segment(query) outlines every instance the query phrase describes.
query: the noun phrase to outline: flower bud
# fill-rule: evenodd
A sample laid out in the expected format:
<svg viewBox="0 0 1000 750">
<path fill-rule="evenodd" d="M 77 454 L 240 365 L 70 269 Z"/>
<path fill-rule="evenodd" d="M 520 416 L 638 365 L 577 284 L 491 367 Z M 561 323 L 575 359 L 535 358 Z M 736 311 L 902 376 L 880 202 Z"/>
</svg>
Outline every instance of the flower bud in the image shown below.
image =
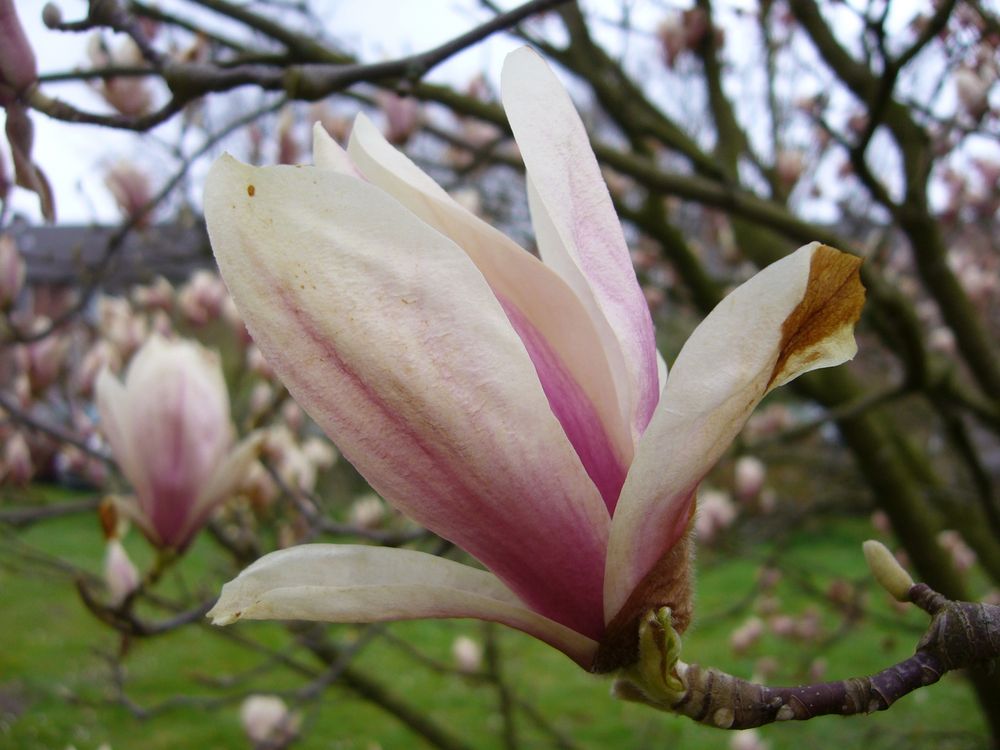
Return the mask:
<svg viewBox="0 0 1000 750">
<path fill-rule="evenodd" d="M 140 580 L 139 572 L 129 557 L 119 538 L 111 538 L 107 544 L 104 565 L 104 574 L 105 582 L 108 588 L 111 606 L 117 607 L 131 594 L 138 588 Z"/>
<path fill-rule="evenodd" d="M 476 641 L 466 636 L 458 636 L 452 644 L 452 657 L 457 669 L 464 674 L 473 674 L 481 670 L 483 655 L 483 650 L 481 645 Z"/>
<path fill-rule="evenodd" d="M 7 310 L 11 308 L 19 295 L 24 283 L 26 271 L 25 263 L 13 238 L 4 234 L 0 239 L 0 310 Z"/>
<path fill-rule="evenodd" d="M 35 55 L 17 15 L 14 0 L 0 0 L 0 106 L 6 106 L 14 101 L 20 94 L 37 80 L 37 67 Z"/>
<path fill-rule="evenodd" d="M 911 577 L 883 543 L 873 540 L 863 542 L 863 552 L 869 568 L 878 583 L 898 601 L 903 602 L 909 601 L 909 592 L 914 584 Z"/>
<path fill-rule="evenodd" d="M 248 738 L 256 745 L 265 745 L 270 748 L 281 748 L 287 746 L 296 735 L 301 718 L 296 714 L 291 714 L 281 697 L 270 695 L 252 695 L 243 701 L 240 710 L 240 717 L 243 728 Z"/>
<path fill-rule="evenodd" d="M 30 450 L 27 442 L 22 433 L 18 431 L 14 433 L 6 440 L 3 453 L 4 474 L 3 479 L 7 482 L 19 486 L 26 485 L 35 473 Z"/>
</svg>

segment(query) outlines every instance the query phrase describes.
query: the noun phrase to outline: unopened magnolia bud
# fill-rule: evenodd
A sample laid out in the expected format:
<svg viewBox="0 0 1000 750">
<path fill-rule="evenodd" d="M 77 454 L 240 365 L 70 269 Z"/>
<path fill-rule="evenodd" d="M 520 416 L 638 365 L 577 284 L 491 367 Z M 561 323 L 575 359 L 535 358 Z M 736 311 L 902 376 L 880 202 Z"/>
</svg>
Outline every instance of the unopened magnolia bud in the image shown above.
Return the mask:
<svg viewBox="0 0 1000 750">
<path fill-rule="evenodd" d="M 118 606 L 131 594 L 138 588 L 140 580 L 139 572 L 128 556 L 126 551 L 118 538 L 113 538 L 108 541 L 104 566 L 105 581 L 108 588 L 112 606 Z"/>
<path fill-rule="evenodd" d="M 732 733 L 729 745 L 730 750 L 766 750 L 770 747 L 769 743 L 765 742 L 756 729 L 746 729 L 744 730 L 738 730 Z"/>
<path fill-rule="evenodd" d="M 863 550 L 867 564 L 877 582 L 898 601 L 903 602 L 909 601 L 909 592 L 914 584 L 913 580 L 884 544 L 875 540 L 868 540 L 863 543 Z"/>
<path fill-rule="evenodd" d="M 23 259 L 13 239 L 7 235 L 2 235 L 0 239 L 0 309 L 7 309 L 13 305 L 23 286 L 25 279 L 26 267 Z"/>
<path fill-rule="evenodd" d="M 2 464 L 6 470 L 0 469 L 6 481 L 17 486 L 23 486 L 29 482 L 34 473 L 34 467 L 29 446 L 23 435 L 19 432 L 14 432 L 7 440 L 4 448 Z"/>
<path fill-rule="evenodd" d="M 290 713 L 285 703 L 280 697 L 271 695 L 252 695 L 243 702 L 240 709 L 241 723 L 248 738 L 254 743 L 277 747 L 285 747 L 297 732 L 299 717 Z"/>
<path fill-rule="evenodd" d="M 476 641 L 466 636 L 460 636 L 452 643 L 452 656 L 458 670 L 465 674 L 472 674 L 478 672 L 481 667 L 483 655 L 483 650 L 481 645 Z"/>
<path fill-rule="evenodd" d="M 734 490 L 739 500 L 747 503 L 757 497 L 763 488 L 766 476 L 766 468 L 761 460 L 753 456 L 742 456 L 736 462 L 734 472 Z"/>
</svg>

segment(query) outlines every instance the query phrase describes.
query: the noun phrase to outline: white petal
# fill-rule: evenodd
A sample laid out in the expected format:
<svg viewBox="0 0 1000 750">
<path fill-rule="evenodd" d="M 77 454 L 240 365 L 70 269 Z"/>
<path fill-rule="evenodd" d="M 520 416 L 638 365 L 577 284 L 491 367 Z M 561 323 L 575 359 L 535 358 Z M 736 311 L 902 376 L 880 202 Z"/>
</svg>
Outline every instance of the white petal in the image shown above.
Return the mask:
<svg viewBox="0 0 1000 750">
<path fill-rule="evenodd" d="M 852 331 L 865 297 L 857 274 L 859 259 L 814 242 L 766 268 L 726 297 L 694 331 L 673 365 L 658 408 L 638 448 L 613 519 L 605 581 L 605 617 L 609 622 L 645 575 L 686 530 L 697 484 L 719 459 L 761 399 L 774 388 L 811 369 L 839 364 L 851 358 L 856 350 Z"/>
<path fill-rule="evenodd" d="M 643 432 L 657 403 L 659 391 L 656 375 L 655 342 L 648 306 L 639 286 L 619 222 L 585 130 L 571 99 L 552 71 L 537 53 L 526 47 L 512 52 L 505 60 L 501 78 L 501 99 L 527 170 L 529 200 L 539 248 L 545 262 L 557 270 L 583 300 L 601 337 L 618 385 L 628 411 L 626 417 L 638 436 Z"/>
<path fill-rule="evenodd" d="M 425 553 L 404 549 L 354 545 L 315 544 L 295 547 L 265 555 L 224 586 L 219 601 L 208 614 L 216 624 L 225 625 L 240 619 L 291 619 L 351 623 L 414 619 L 470 617 L 504 623 L 549 643 L 586 668 L 596 650 L 597 642 L 531 611 L 491 573 Z"/>
</svg>

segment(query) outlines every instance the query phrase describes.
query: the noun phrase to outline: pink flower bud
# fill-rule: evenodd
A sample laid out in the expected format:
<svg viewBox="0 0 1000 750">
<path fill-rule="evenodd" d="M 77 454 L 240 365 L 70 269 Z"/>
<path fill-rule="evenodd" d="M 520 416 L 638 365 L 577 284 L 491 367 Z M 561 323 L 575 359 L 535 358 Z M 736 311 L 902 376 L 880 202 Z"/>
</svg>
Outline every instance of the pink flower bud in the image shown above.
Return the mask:
<svg viewBox="0 0 1000 750">
<path fill-rule="evenodd" d="M 776 636 L 786 638 L 795 635 L 796 631 L 796 622 L 794 618 L 789 615 L 775 615 L 769 621 L 769 626 L 772 633 Z"/>
<path fill-rule="evenodd" d="M 699 541 L 705 543 L 711 543 L 719 533 L 732 524 L 736 517 L 737 510 L 727 493 L 716 490 L 708 490 L 700 492 L 695 523 L 695 530 Z"/>
<path fill-rule="evenodd" d="M 21 368 L 29 380 L 32 393 L 37 395 L 43 393 L 58 380 L 63 368 L 70 343 L 69 337 L 59 332 L 53 332 L 43 338 L 20 347 L 17 351 Z M 34 322 L 39 329 L 48 326 L 48 320 L 40 318 Z"/>
<path fill-rule="evenodd" d="M 747 503 L 757 498 L 763 487 L 766 476 L 766 467 L 760 459 L 752 456 L 742 456 L 737 460 L 734 470 L 734 488 L 737 499 L 742 502 Z"/>
<path fill-rule="evenodd" d="M 989 108 L 988 95 L 991 81 L 987 80 L 974 70 L 964 67 L 957 69 L 953 75 L 953 80 L 960 107 L 971 118 L 978 121 Z"/>
<path fill-rule="evenodd" d="M 87 352 L 78 366 L 74 378 L 79 395 L 90 396 L 98 374 L 105 368 L 117 373 L 122 367 L 122 359 L 118 349 L 109 341 L 102 338 L 97 341 Z"/>
<path fill-rule="evenodd" d="M 764 633 L 765 629 L 764 621 L 757 617 L 749 617 L 744 623 L 731 633 L 729 641 L 731 648 L 736 655 L 742 655 L 758 642 Z"/>
<path fill-rule="evenodd" d="M 162 276 L 158 276 L 151 284 L 134 286 L 131 292 L 131 300 L 136 307 L 143 310 L 152 310 L 157 309 L 168 311 L 173 307 L 174 290 L 172 284 Z"/>
<path fill-rule="evenodd" d="M 746 729 L 733 732 L 729 744 L 729 750 L 768 750 L 771 746 L 760 735 L 758 731 L 754 729 Z"/>
<path fill-rule="evenodd" d="M 118 606 L 131 594 L 138 588 L 140 580 L 139 572 L 129 557 L 119 538 L 111 538 L 107 544 L 104 562 L 104 577 L 109 593 L 111 606 Z"/>
<path fill-rule="evenodd" d="M 270 695 L 253 695 L 244 700 L 240 709 L 241 724 L 248 738 L 257 746 L 265 746 L 276 750 L 288 746 L 297 733 L 301 717 L 290 712 L 281 697 Z"/>
<path fill-rule="evenodd" d="M 804 171 L 805 165 L 805 158 L 803 152 L 796 150 L 782 150 L 778 152 L 775 161 L 775 171 L 782 188 L 787 191 L 791 190 L 798 181 Z"/>
<path fill-rule="evenodd" d="M 228 295 L 226 288 L 220 277 L 211 271 L 201 270 L 194 273 L 188 281 L 181 289 L 177 298 L 179 309 L 187 321 L 197 326 L 203 325 L 218 318 L 222 311 L 225 299 Z"/>
<path fill-rule="evenodd" d="M 391 92 L 383 92 L 378 95 L 377 100 L 385 117 L 385 137 L 391 143 L 398 146 L 405 145 L 420 126 L 421 116 L 419 101 L 412 97 L 403 97 Z"/>
<path fill-rule="evenodd" d="M 257 382 L 251 391 L 249 402 L 249 408 L 250 414 L 254 417 L 260 417 L 271 404 L 274 397 L 274 389 L 270 384 L 263 382 Z"/>
<path fill-rule="evenodd" d="M 937 540 L 939 545 L 950 553 L 954 565 L 961 572 L 967 571 L 977 563 L 977 556 L 975 551 L 970 548 L 959 533 L 954 530 L 945 530 L 938 533 Z"/>
<path fill-rule="evenodd" d="M 11 308 L 19 295 L 24 283 L 26 271 L 26 267 L 15 242 L 12 237 L 4 235 L 0 237 L 0 310 L 7 310 Z"/>
<path fill-rule="evenodd" d="M 28 443 L 21 432 L 14 432 L 5 442 L 3 454 L 3 478 L 5 482 L 19 486 L 26 485 L 31 479 L 34 473 L 34 467 Z"/>
<path fill-rule="evenodd" d="M 121 114 L 130 117 L 138 117 L 149 112 L 153 105 L 153 97 L 145 79 L 141 77 L 118 77 L 107 79 L 96 85 L 97 89 L 109 105 Z M 88 46 L 88 54 L 94 68 L 113 67 L 131 67 L 140 66 L 145 63 L 140 50 L 131 39 L 127 38 L 114 49 L 108 49 L 100 35 L 95 35 L 90 38 Z"/>
<path fill-rule="evenodd" d="M 656 35 L 660 43 L 661 55 L 664 63 L 668 68 L 673 69 L 679 55 L 687 49 L 687 41 L 680 13 L 673 12 L 657 26 Z"/>
<path fill-rule="evenodd" d="M 138 352 L 129 366 L 124 385 L 106 370 L 99 375 L 95 387 L 102 429 L 122 473 L 130 480 L 136 495 L 125 508 L 153 545 L 182 551 L 216 508 L 234 491 L 257 456 L 259 439 L 255 434 L 234 448 L 228 394 L 217 355 L 190 341 L 168 341 L 154 335 Z"/>
<path fill-rule="evenodd" d="M 37 80 L 37 66 L 34 53 L 18 18 L 13 0 L 0 0 L 0 106 L 7 106 L 20 94 Z"/>
<path fill-rule="evenodd" d="M 352 525 L 362 529 L 374 529 L 380 527 L 387 515 L 387 508 L 383 500 L 377 494 L 369 493 L 355 500 L 349 511 L 349 520 Z"/>
<path fill-rule="evenodd" d="M 459 636 L 452 643 L 452 657 L 457 669 L 464 674 L 474 674 L 481 670 L 483 655 L 482 646 L 476 641 L 466 636 Z"/>
<path fill-rule="evenodd" d="M 115 200 L 123 217 L 129 220 L 138 219 L 137 227 L 148 227 L 151 218 L 149 213 L 142 213 L 150 203 L 152 199 L 152 190 L 150 184 L 149 177 L 130 162 L 122 161 L 113 166 L 105 177 L 105 184 Z"/>
</svg>

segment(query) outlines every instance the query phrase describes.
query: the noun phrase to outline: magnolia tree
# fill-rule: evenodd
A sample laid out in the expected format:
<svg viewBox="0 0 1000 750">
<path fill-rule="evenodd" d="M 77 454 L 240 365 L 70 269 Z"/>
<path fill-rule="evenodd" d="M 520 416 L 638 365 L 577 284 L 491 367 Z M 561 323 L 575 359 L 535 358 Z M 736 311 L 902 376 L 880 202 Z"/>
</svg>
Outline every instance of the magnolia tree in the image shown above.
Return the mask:
<svg viewBox="0 0 1000 750">
<path fill-rule="evenodd" d="M 724 729 L 887 710 L 900 698 L 960 669 L 981 710 L 971 742 L 1000 738 L 1000 609 L 988 599 L 1000 584 L 1000 507 L 995 490 L 1000 429 L 996 228 L 1000 173 L 1000 111 L 993 96 L 1000 21 L 980 3 L 709 2 L 682 8 L 537 0 L 505 11 L 483 1 L 468 32 L 418 54 L 378 61 L 361 58 L 309 4 L 92 0 L 80 18 L 49 2 L 40 12 L 51 35 L 89 34 L 89 60 L 72 70 L 38 74 L 48 41 L 31 44 L 10 0 L 0 0 L 0 88 L 11 167 L 0 162 L 0 305 L 3 309 L 3 519 L 15 554 L 40 564 L 16 530 L 81 512 L 99 517 L 106 544 L 103 573 L 48 559 L 73 577 L 81 604 L 122 639 L 112 659 L 113 701 L 148 716 L 128 695 L 128 643 L 189 629 L 259 653 L 298 682 L 267 695 L 218 689 L 202 706 L 240 701 L 244 731 L 254 747 L 286 747 L 310 734 L 302 710 L 340 686 L 385 710 L 433 746 L 462 748 L 467 739 L 355 662 L 371 641 L 394 638 L 384 621 L 473 617 L 525 632 L 607 680 L 612 696 Z M 41 217 L 54 221 L 58 202 L 31 129 L 41 119 L 159 136 L 172 144 L 178 168 L 169 178 L 124 161 L 109 167 L 105 184 L 124 216 L 95 265 L 69 290 L 33 284 L 11 225 L 10 198 L 35 193 Z M 788 612 L 773 592 L 783 572 L 836 612 L 836 632 L 847 639 L 876 601 L 913 605 L 930 615 L 908 638 L 910 653 L 869 673 L 822 660 L 829 627 L 814 607 Z M 107 281 L 130 235 L 155 232 L 193 206 L 202 211 L 218 272 L 202 269 L 176 286 L 161 278 L 117 294 Z M 503 747 L 518 746 L 517 724 L 529 721 L 561 748 L 574 742 L 507 677 L 495 630 L 482 642 L 461 636 L 448 666 L 398 642 L 416 662 L 496 689 Z M 761 653 L 751 677 L 686 647 L 703 616 L 695 598 L 695 549 L 760 570 L 750 591 L 728 589 L 731 654 Z M 825 525 L 851 515 L 872 519 L 862 578 L 835 577 L 819 592 L 808 565 L 752 551 L 820 517 Z M 511 44 L 500 69 L 452 86 L 427 80 L 435 67 L 499 34 Z M 795 685 L 771 686 L 781 654 L 758 652 L 762 636 L 805 642 L 815 657 Z M 179 593 L 171 587 L 207 536 L 213 545 L 211 578 Z M 259 639 L 253 619 L 283 620 L 295 652 Z M 154 553 L 138 567 L 123 544 L 132 525 Z M 90 99 L 62 95 L 65 82 L 89 86 Z M 759 735 L 741 733 L 733 747 L 761 747 Z M 52 481 L 77 487 L 73 494 L 36 490 Z M 374 623 L 361 631 L 311 623 Z"/>
</svg>

